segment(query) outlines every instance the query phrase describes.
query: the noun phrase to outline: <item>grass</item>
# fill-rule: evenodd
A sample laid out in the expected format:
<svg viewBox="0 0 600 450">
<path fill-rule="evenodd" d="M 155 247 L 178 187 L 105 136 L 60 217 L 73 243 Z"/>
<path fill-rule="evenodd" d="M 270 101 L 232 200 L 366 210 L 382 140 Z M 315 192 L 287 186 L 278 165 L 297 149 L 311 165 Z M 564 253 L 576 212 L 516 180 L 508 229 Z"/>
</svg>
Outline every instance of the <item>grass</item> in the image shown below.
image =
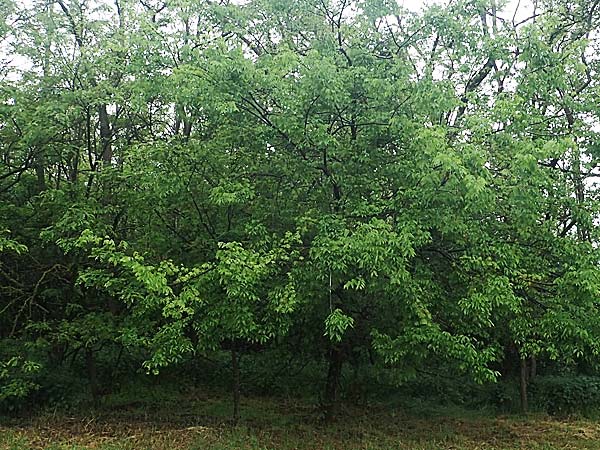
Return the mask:
<svg viewBox="0 0 600 450">
<path fill-rule="evenodd" d="M 49 412 L 24 420 L 6 420 L 0 427 L 0 450 L 79 450 L 88 449 L 111 450 L 232 450 L 307 449 L 416 450 L 451 449 L 455 450 L 566 449 L 600 449 L 600 424 L 587 420 L 560 420 L 540 415 L 531 417 L 482 415 L 452 411 L 424 415 L 417 412 L 372 405 L 367 408 L 346 407 L 337 421 L 328 425 L 322 423 L 317 409 L 311 404 L 301 401 L 247 397 L 243 399 L 241 424 L 234 427 L 229 422 L 230 406 L 228 397 L 198 390 L 181 393 L 163 391 L 147 387 L 139 387 L 139 392 L 129 390 L 125 395 L 108 397 L 100 408 L 82 413 Z"/>
</svg>

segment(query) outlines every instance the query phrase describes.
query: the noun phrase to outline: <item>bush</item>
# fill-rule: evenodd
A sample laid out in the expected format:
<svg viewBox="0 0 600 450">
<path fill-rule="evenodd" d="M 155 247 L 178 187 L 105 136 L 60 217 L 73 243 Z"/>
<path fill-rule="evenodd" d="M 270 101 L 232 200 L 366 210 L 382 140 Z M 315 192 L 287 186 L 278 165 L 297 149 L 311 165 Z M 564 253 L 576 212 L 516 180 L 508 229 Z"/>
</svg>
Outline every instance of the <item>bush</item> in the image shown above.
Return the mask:
<svg viewBox="0 0 600 450">
<path fill-rule="evenodd" d="M 45 370 L 45 361 L 42 355 L 34 345 L 18 339 L 5 339 L 0 342 L 0 412 L 15 413 L 29 407 L 33 398 L 41 387 L 40 378 Z"/>
<path fill-rule="evenodd" d="M 548 377 L 538 377 L 531 387 L 531 395 L 534 402 L 550 414 L 555 415 L 569 415 L 577 413 L 588 414 L 600 410 L 600 377 L 588 376 L 550 376 Z"/>
<path fill-rule="evenodd" d="M 0 360 L 0 410 L 12 412 L 20 408 L 25 400 L 40 387 L 35 378 L 41 367 L 38 363 L 26 359 L 20 356 L 14 356 Z"/>
</svg>

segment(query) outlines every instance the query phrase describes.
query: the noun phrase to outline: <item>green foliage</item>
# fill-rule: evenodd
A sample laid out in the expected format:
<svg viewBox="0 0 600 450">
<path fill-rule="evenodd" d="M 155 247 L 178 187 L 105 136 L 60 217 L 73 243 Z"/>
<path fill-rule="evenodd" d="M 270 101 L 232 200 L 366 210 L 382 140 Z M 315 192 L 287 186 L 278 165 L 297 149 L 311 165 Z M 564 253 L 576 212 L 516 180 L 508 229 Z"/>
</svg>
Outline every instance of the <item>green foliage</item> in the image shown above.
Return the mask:
<svg viewBox="0 0 600 450">
<path fill-rule="evenodd" d="M 572 375 L 565 375 L 561 376 L 549 376 L 537 378 L 532 386 L 532 397 L 542 409 L 553 415 L 564 416 L 575 414 L 586 414 L 588 415 L 597 413 L 600 408 L 600 378 L 594 376 Z"/>
<path fill-rule="evenodd" d="M 29 396 L 32 392 L 36 391 L 39 387 L 32 378 L 41 368 L 40 364 L 33 361 L 25 360 L 22 357 L 14 356 L 9 359 L 4 361 L 0 361 L 0 407 L 10 410 L 14 408 L 20 400 Z"/>
<path fill-rule="evenodd" d="M 289 354 L 301 348 L 307 366 L 321 367 L 332 405 L 346 368 L 369 365 L 395 372 L 395 381 L 409 381 L 432 359 L 482 384 L 513 376 L 507 360 L 534 357 L 562 368 L 585 364 L 597 369 L 600 329 L 597 322 L 600 281 L 598 166 L 600 64 L 598 43 L 599 11 L 581 1 L 546 0 L 533 17 L 519 23 L 506 7 L 485 1 L 460 1 L 409 13 L 390 1 L 327 1 L 167 2 L 163 5 L 127 0 L 106 4 L 73 0 L 44 5 L 0 0 L 0 314 L 0 343 L 15 338 L 42 348 L 49 365 L 31 367 L 26 358 L 2 360 L 7 397 L 25 396 L 35 385 L 11 384 L 36 370 L 64 369 L 69 358 L 82 366 L 95 402 L 99 400 L 105 366 L 122 364 L 122 357 L 154 374 L 218 351 L 230 351 L 234 360 L 275 348 Z M 26 61 L 21 70 L 3 60 Z"/>
<path fill-rule="evenodd" d="M 354 322 L 354 318 L 344 315 L 340 309 L 334 309 L 325 321 L 325 335 L 329 337 L 332 341 L 341 342 L 345 331 L 349 328 L 353 327 Z"/>
<path fill-rule="evenodd" d="M 0 411 L 9 412 L 16 412 L 30 404 L 32 397 L 40 387 L 40 375 L 43 368 L 42 364 L 35 353 L 31 351 L 31 346 L 26 343 L 8 339 L 3 341 L 0 347 Z"/>
<path fill-rule="evenodd" d="M 6 230 L 0 230 L 0 252 L 12 252 L 17 254 L 21 254 L 27 251 L 27 247 L 24 245 L 19 243 L 14 240 L 7 237 L 10 231 Z"/>
</svg>

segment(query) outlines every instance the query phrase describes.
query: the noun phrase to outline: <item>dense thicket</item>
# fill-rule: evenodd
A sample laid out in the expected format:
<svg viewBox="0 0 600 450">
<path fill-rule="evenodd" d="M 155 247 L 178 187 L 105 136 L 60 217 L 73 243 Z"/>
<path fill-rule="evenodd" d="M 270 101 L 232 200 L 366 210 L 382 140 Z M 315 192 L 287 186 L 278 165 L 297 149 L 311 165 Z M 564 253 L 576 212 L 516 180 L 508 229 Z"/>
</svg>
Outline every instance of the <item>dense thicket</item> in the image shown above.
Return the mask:
<svg viewBox="0 0 600 450">
<path fill-rule="evenodd" d="M 245 2 L 194 0 L 32 0 L 31 4 L 0 0 L 2 52 L 0 78 L 0 406 L 9 409 L 33 399 L 55 401 L 70 389 L 88 389 L 95 401 L 132 373 L 171 371 L 182 379 L 203 378 L 207 362 L 228 353 L 236 417 L 241 377 L 252 368 L 263 382 L 300 376 L 307 365 L 316 376 L 323 408 L 329 418 L 337 412 L 344 373 L 354 372 L 359 384 L 399 385 L 421 373 L 467 376 L 480 383 L 520 377 L 522 407 L 527 409 L 527 385 L 538 374 L 595 373 L 600 350 L 598 216 L 599 55 L 600 4 L 596 1 L 549 0 L 503 8 L 493 0 L 458 0 L 412 13 L 387 0 L 252 0 Z"/>
</svg>

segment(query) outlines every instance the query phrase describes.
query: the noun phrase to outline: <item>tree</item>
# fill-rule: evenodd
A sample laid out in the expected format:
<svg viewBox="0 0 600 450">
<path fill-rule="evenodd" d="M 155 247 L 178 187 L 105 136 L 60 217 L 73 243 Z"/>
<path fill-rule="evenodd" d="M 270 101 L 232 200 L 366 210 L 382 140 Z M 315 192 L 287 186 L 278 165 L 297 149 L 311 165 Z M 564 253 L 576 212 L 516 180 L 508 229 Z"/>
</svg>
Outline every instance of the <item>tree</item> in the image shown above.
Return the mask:
<svg viewBox="0 0 600 450">
<path fill-rule="evenodd" d="M 2 80 L 0 192 L 0 219 L 30 251 L 16 274 L 2 281 L 13 329 L 25 339 L 41 338 L 60 362 L 68 351 L 85 359 L 93 397 L 99 398 L 97 360 L 100 349 L 144 348 L 147 370 L 156 370 L 217 348 L 231 354 L 235 421 L 239 418 L 240 356 L 292 338 L 314 347 L 310 353 L 324 365 L 322 402 L 326 418 L 333 418 L 339 409 L 343 373 L 350 361 L 381 366 L 407 380 L 428 364 L 440 364 L 482 382 L 513 375 L 511 359 L 518 360 L 524 410 L 531 364 L 539 358 L 570 364 L 597 356 L 598 241 L 597 144 L 597 6 L 550 0 L 521 21 L 492 1 L 459 0 L 411 14 L 389 1 L 255 0 L 242 4 L 189 0 L 175 2 L 60 0 L 4 9 L 17 26 L 0 30 L 15 41 L 9 52 L 31 62 L 17 81 Z M 35 308 L 17 306 L 24 295 Z"/>
</svg>

